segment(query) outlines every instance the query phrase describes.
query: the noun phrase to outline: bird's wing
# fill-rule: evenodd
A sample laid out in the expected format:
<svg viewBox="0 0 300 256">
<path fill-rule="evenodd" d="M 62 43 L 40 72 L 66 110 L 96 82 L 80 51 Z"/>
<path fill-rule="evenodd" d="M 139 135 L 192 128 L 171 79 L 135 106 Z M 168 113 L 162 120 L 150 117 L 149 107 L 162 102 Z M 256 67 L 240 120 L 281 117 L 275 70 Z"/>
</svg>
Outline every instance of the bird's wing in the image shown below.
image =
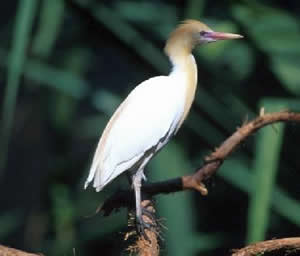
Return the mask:
<svg viewBox="0 0 300 256">
<path fill-rule="evenodd" d="M 99 191 L 108 183 L 118 175 L 134 166 L 144 155 L 146 151 L 153 147 L 158 146 L 163 138 L 174 133 L 177 124 L 183 112 L 183 105 L 180 100 L 180 95 L 176 95 L 176 90 L 172 90 L 170 78 L 165 76 L 159 76 L 145 81 L 138 86 L 131 92 L 123 103 L 119 107 L 109 121 L 100 139 L 86 183 L 85 188 L 94 179 L 94 187 Z"/>
</svg>

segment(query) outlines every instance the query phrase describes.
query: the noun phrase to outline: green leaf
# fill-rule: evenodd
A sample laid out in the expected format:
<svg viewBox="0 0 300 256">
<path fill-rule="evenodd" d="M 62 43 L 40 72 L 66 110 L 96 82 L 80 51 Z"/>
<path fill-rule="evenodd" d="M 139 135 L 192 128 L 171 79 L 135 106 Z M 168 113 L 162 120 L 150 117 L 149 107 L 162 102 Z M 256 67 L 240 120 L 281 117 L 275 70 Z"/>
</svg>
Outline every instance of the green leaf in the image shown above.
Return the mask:
<svg viewBox="0 0 300 256">
<path fill-rule="evenodd" d="M 246 161 L 240 157 L 237 159 L 228 159 L 224 164 L 221 169 L 217 174 L 229 183 L 246 193 L 250 196 L 256 188 L 254 185 L 254 174 L 250 171 Z M 300 218 L 299 214 L 300 210 L 300 202 L 292 198 L 285 192 L 281 189 L 277 187 L 274 187 L 271 200 L 274 211 L 287 219 L 296 225 L 300 227 Z"/>
<path fill-rule="evenodd" d="M 63 92 L 75 98 L 80 99 L 86 96 L 89 92 L 89 86 L 87 82 L 79 76 L 75 74 L 68 71 L 62 70 L 40 61 L 32 59 L 28 59 L 27 64 L 24 68 L 23 72 L 24 72 L 25 77 L 39 83 L 43 86 L 48 86 L 53 89 Z M 9 61 L 8 60 L 10 55 L 5 53 L 6 50 L 0 49 L 0 58 L 2 61 L 0 64 L 4 66 L 8 65 Z"/>
<path fill-rule="evenodd" d="M 62 70 L 57 68 L 54 68 L 42 62 L 33 60 L 28 62 L 25 71 L 25 75 L 34 80 L 42 84 L 42 85 L 46 85 L 53 89 L 53 88 L 66 93 L 70 95 L 75 98 L 79 99 L 85 97 L 88 92 L 89 88 L 88 84 L 85 81 L 75 74 L 68 72 Z"/>
<path fill-rule="evenodd" d="M 1 144 L 0 149 L 0 175 L 1 175 L 5 166 L 9 142 L 10 139 L 14 116 L 15 111 L 16 101 L 18 91 L 26 57 L 26 49 L 28 48 L 30 35 L 36 11 L 38 0 L 26 0 L 28 1 L 19 0 L 19 3 L 16 17 L 16 21 L 14 29 L 12 45 L 12 51 L 8 68 L 8 75 L 7 82 L 4 94 L 4 98 L 2 110 L 2 127 L 0 137 Z"/>
<path fill-rule="evenodd" d="M 276 124 L 276 131 L 270 126 L 263 128 L 256 136 L 256 147 L 254 167 L 254 181 L 255 187 L 250 196 L 250 203 L 248 213 L 247 243 L 251 243 L 257 241 L 264 240 L 269 222 L 272 193 L 275 186 L 275 182 L 280 156 L 279 158 L 283 138 L 284 128 L 284 124 Z M 269 100 L 262 103 L 261 106 L 265 107 L 266 111 L 276 111 L 284 109 L 285 105 L 282 104 L 278 105 Z"/>
<path fill-rule="evenodd" d="M 165 224 L 168 228 L 165 233 L 167 250 L 168 250 L 168 255 L 193 255 L 195 248 L 191 247 L 191 244 L 181 243 L 181 241 L 189 241 L 193 235 L 194 229 L 193 225 L 195 216 L 193 213 L 195 210 L 192 203 L 192 193 L 176 193 L 172 196 L 164 197 L 160 197 L 157 203 L 157 208 L 160 215 L 167 219 Z M 173 140 L 150 162 L 149 168 L 151 172 L 151 180 L 164 180 L 172 175 L 174 177 L 181 176 L 192 168 L 189 165 L 185 154 Z"/>
<path fill-rule="evenodd" d="M 54 227 L 56 237 L 56 241 L 55 245 L 52 249 L 54 253 L 58 254 L 60 253 L 64 254 L 71 250 L 72 247 L 75 243 L 75 231 L 74 226 L 75 218 L 74 213 L 75 215 L 74 203 L 71 199 L 70 191 L 68 186 L 60 184 L 56 184 L 52 186 L 51 193 L 51 198 L 53 206 L 52 211 L 54 222 L 53 229 Z"/>
<path fill-rule="evenodd" d="M 177 19 L 176 10 L 175 6 L 161 2 L 143 1 L 117 1 L 114 5 L 114 11 L 123 19 L 127 21 L 136 23 L 140 26 L 143 26 L 144 29 L 148 29 L 153 30 L 154 33 L 158 34 L 161 38 L 165 39 L 166 35 L 172 30 L 177 23 Z M 158 13 L 157 10 L 161 10 Z M 165 15 L 161 15 L 162 12 Z"/>
<path fill-rule="evenodd" d="M 45 58 L 49 56 L 57 38 L 60 30 L 60 27 L 63 21 L 64 15 L 64 0 L 55 0 L 47 1 L 49 0 L 44 0 L 42 4 L 42 8 L 40 14 L 38 30 L 34 39 L 32 48 L 32 52 L 36 55 Z"/>
<path fill-rule="evenodd" d="M 104 90 L 100 90 L 96 91 L 92 97 L 92 103 L 95 108 L 103 112 L 109 116 L 111 116 L 120 104 L 122 100 L 121 99 L 120 97 L 108 91 L 103 89 Z"/>
<path fill-rule="evenodd" d="M 102 4 L 100 4 L 95 7 L 86 10 L 94 17 L 100 22 L 108 29 L 118 38 L 126 45 L 134 50 L 138 55 L 144 59 L 156 69 L 163 73 L 167 73 L 169 67 L 167 58 L 163 55 L 162 51 L 158 49 L 151 43 L 142 36 L 137 30 L 124 20 L 119 17 L 111 8 L 109 8 Z M 84 5 L 78 2 L 83 7 Z"/>
<path fill-rule="evenodd" d="M 268 55 L 271 61 L 271 69 L 286 88 L 288 90 L 296 95 L 300 95 L 300 76 L 298 75 L 300 68 L 300 49 L 299 45 L 300 39 L 300 31 L 298 21 L 294 17 L 283 11 L 265 6 L 261 4 L 257 4 L 252 6 L 247 6 L 238 5 L 232 8 L 233 15 L 246 27 L 250 35 L 260 49 Z"/>
<path fill-rule="evenodd" d="M 194 104 L 200 107 L 203 111 L 207 112 L 212 119 L 218 124 L 226 130 L 230 132 L 231 132 L 237 128 L 235 127 L 241 123 L 241 121 L 236 119 L 236 123 L 231 120 L 233 120 L 233 116 L 232 112 L 228 111 L 228 108 L 225 108 L 224 104 L 220 103 L 217 99 L 208 92 L 199 88 L 199 93 L 197 93 L 197 97 L 195 98 L 195 102 Z"/>
<path fill-rule="evenodd" d="M 186 5 L 185 12 L 185 19 L 198 19 L 202 17 L 206 1 L 204 0 L 188 0 Z"/>
<path fill-rule="evenodd" d="M 272 69 L 288 90 L 289 90 L 293 93 L 300 95 L 300 77 L 299 73 L 300 67 L 300 55 L 296 54 L 295 56 L 284 56 L 283 58 L 277 57 L 273 57 L 272 60 Z"/>
</svg>

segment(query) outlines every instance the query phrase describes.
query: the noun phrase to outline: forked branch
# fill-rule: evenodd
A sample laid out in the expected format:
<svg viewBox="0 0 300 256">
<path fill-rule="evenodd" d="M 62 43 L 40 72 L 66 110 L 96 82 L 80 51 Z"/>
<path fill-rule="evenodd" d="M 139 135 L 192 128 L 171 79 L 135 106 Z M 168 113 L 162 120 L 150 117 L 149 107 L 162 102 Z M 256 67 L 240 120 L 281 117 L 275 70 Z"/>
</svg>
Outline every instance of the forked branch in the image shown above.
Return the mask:
<svg viewBox="0 0 300 256">
<path fill-rule="evenodd" d="M 204 159 L 204 165 L 193 174 L 176 178 L 161 182 L 144 184 L 142 188 L 144 194 L 145 192 L 149 197 L 159 194 L 176 192 L 184 190 L 194 190 L 198 191 L 203 195 L 207 195 L 208 192 L 203 182 L 205 181 L 215 174 L 226 158 L 244 141 L 262 127 L 279 122 L 300 122 L 300 113 L 296 113 L 285 111 L 265 114 L 262 110 L 259 116 L 250 122 L 245 123 L 240 127 L 213 152 Z M 107 199 L 99 210 L 105 214 L 103 215 L 108 215 L 115 209 L 122 207 L 128 207 L 133 199 L 132 192 L 128 190 L 120 192 Z M 139 255 L 159 255 L 157 254 L 147 254 L 143 253 L 145 250 L 145 246 L 151 246 L 151 244 L 145 242 L 145 243 L 136 244 L 135 248 L 139 249 Z M 149 230 L 149 235 L 157 238 L 157 232 Z M 266 243 L 264 244 L 271 247 L 276 243 Z M 235 256 L 248 255 L 252 255 L 250 254 L 234 254 Z M 143 241 L 143 237 L 139 237 L 137 241 Z M 292 244 L 296 240 L 289 240 Z M 156 242 L 154 246 L 158 246 Z M 297 243 L 297 248 L 299 248 Z"/>
<path fill-rule="evenodd" d="M 261 128 L 267 125 L 270 125 L 279 122 L 300 122 L 300 113 L 295 113 L 287 111 L 278 112 L 265 114 L 261 112 L 260 116 L 249 122 L 242 125 L 213 152 L 204 159 L 204 165 L 193 174 L 172 179 L 165 181 L 153 183 L 145 183 L 142 188 L 143 192 L 151 196 L 159 194 L 164 194 L 186 190 L 198 190 L 202 195 L 206 195 L 208 191 L 204 185 L 203 182 L 215 174 L 224 161 L 232 152 L 236 150 L 239 145 Z M 115 209 L 128 206 L 133 198 L 132 193 L 129 189 L 128 191 L 122 191 L 115 194 L 111 197 L 107 199 L 99 210 L 105 214 L 103 215 L 108 215 Z"/>
</svg>

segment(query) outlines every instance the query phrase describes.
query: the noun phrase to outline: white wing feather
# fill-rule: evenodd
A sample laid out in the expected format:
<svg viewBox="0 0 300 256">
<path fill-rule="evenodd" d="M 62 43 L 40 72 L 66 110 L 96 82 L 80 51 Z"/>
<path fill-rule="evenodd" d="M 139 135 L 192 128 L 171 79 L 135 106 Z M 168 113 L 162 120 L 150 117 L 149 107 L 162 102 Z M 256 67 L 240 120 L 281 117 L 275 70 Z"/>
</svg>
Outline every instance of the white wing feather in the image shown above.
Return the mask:
<svg viewBox="0 0 300 256">
<path fill-rule="evenodd" d="M 172 135 L 175 130 L 183 111 L 182 97 L 184 93 L 174 89 L 174 83 L 178 82 L 167 76 L 158 76 L 145 81 L 139 85 L 132 91 L 114 114 L 111 119 L 115 119 L 111 125 L 107 125 L 106 129 L 109 129 L 106 134 L 105 143 L 101 143 L 101 138 L 93 160 L 89 175 L 85 184 L 85 189 L 91 181 L 94 180 L 93 186 L 99 191 L 112 180 L 123 172 L 127 170 L 140 160 L 146 151 L 152 147 L 158 145 L 157 150 L 163 146 L 167 141 L 160 143 L 160 140 L 168 134 Z"/>
</svg>

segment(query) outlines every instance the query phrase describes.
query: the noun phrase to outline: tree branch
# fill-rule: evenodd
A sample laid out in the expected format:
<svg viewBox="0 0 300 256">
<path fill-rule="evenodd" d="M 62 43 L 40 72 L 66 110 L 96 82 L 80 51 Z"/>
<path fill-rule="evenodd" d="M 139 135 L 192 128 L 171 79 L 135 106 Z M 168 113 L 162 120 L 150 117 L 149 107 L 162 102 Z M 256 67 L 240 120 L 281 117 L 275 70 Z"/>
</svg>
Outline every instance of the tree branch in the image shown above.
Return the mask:
<svg viewBox="0 0 300 256">
<path fill-rule="evenodd" d="M 285 111 L 278 112 L 274 113 L 265 114 L 261 110 L 260 116 L 249 122 L 244 124 L 234 133 L 227 139 L 222 143 L 220 147 L 215 149 L 215 151 L 205 158 L 205 163 L 203 167 L 198 170 L 195 174 L 187 176 L 182 176 L 182 189 L 193 189 L 199 191 L 203 196 L 208 192 L 203 184 L 203 180 L 204 181 L 211 177 L 218 169 L 226 158 L 243 142 L 250 136 L 254 134 L 257 130 L 265 126 L 278 122 L 300 122 L 300 113 L 296 113 Z"/>
<path fill-rule="evenodd" d="M 246 256 L 263 255 L 264 253 L 276 251 L 280 250 L 284 250 L 285 254 L 283 255 L 289 255 L 288 251 L 293 252 L 294 254 L 295 250 L 297 250 L 299 254 L 300 248 L 300 238 L 298 237 L 295 237 L 291 238 L 287 238 L 270 240 L 261 242 L 255 243 L 243 248 L 236 250 L 235 251 L 232 255 L 233 256 Z"/>
<path fill-rule="evenodd" d="M 36 254 L 28 253 L 23 251 L 8 247 L 1 245 L 0 246 L 0 256 L 42 256 L 42 254 Z"/>
<path fill-rule="evenodd" d="M 142 189 L 143 193 L 153 196 L 159 194 L 164 194 L 186 190 L 194 190 L 199 191 L 202 195 L 206 195 L 208 192 L 203 182 L 215 174 L 226 158 L 243 142 L 250 136 L 254 134 L 257 130 L 265 126 L 278 122 L 300 122 L 300 113 L 296 113 L 285 111 L 266 114 L 265 115 L 262 110 L 260 116 L 249 122 L 244 124 L 239 128 L 217 148 L 209 156 L 205 157 L 204 165 L 193 174 L 172 179 L 160 182 L 143 184 Z M 120 191 L 108 198 L 98 211 L 103 212 L 105 216 L 109 215 L 114 209 L 118 209 L 122 207 L 128 207 L 129 205 L 133 205 L 134 196 L 131 190 L 127 190 L 125 191 Z"/>
<path fill-rule="evenodd" d="M 152 216 L 148 216 L 144 215 L 142 216 L 144 221 L 147 223 L 151 224 L 154 228 L 146 229 L 145 231 L 147 238 L 147 239 L 143 236 L 142 235 L 138 236 L 134 244 L 130 245 L 127 250 L 130 251 L 130 256 L 133 252 L 134 253 L 141 256 L 158 256 L 160 251 L 159 240 L 158 235 L 159 237 L 159 228 L 156 220 L 154 214 L 155 214 L 155 210 L 153 202 L 149 199 L 146 199 L 142 201 L 142 207 L 144 207 Z M 135 221 L 135 214 L 132 214 L 131 219 L 131 220 Z M 135 229 L 132 233 L 127 233 L 128 235 L 129 236 L 136 233 Z M 127 239 L 126 236 L 125 239 Z"/>
</svg>

